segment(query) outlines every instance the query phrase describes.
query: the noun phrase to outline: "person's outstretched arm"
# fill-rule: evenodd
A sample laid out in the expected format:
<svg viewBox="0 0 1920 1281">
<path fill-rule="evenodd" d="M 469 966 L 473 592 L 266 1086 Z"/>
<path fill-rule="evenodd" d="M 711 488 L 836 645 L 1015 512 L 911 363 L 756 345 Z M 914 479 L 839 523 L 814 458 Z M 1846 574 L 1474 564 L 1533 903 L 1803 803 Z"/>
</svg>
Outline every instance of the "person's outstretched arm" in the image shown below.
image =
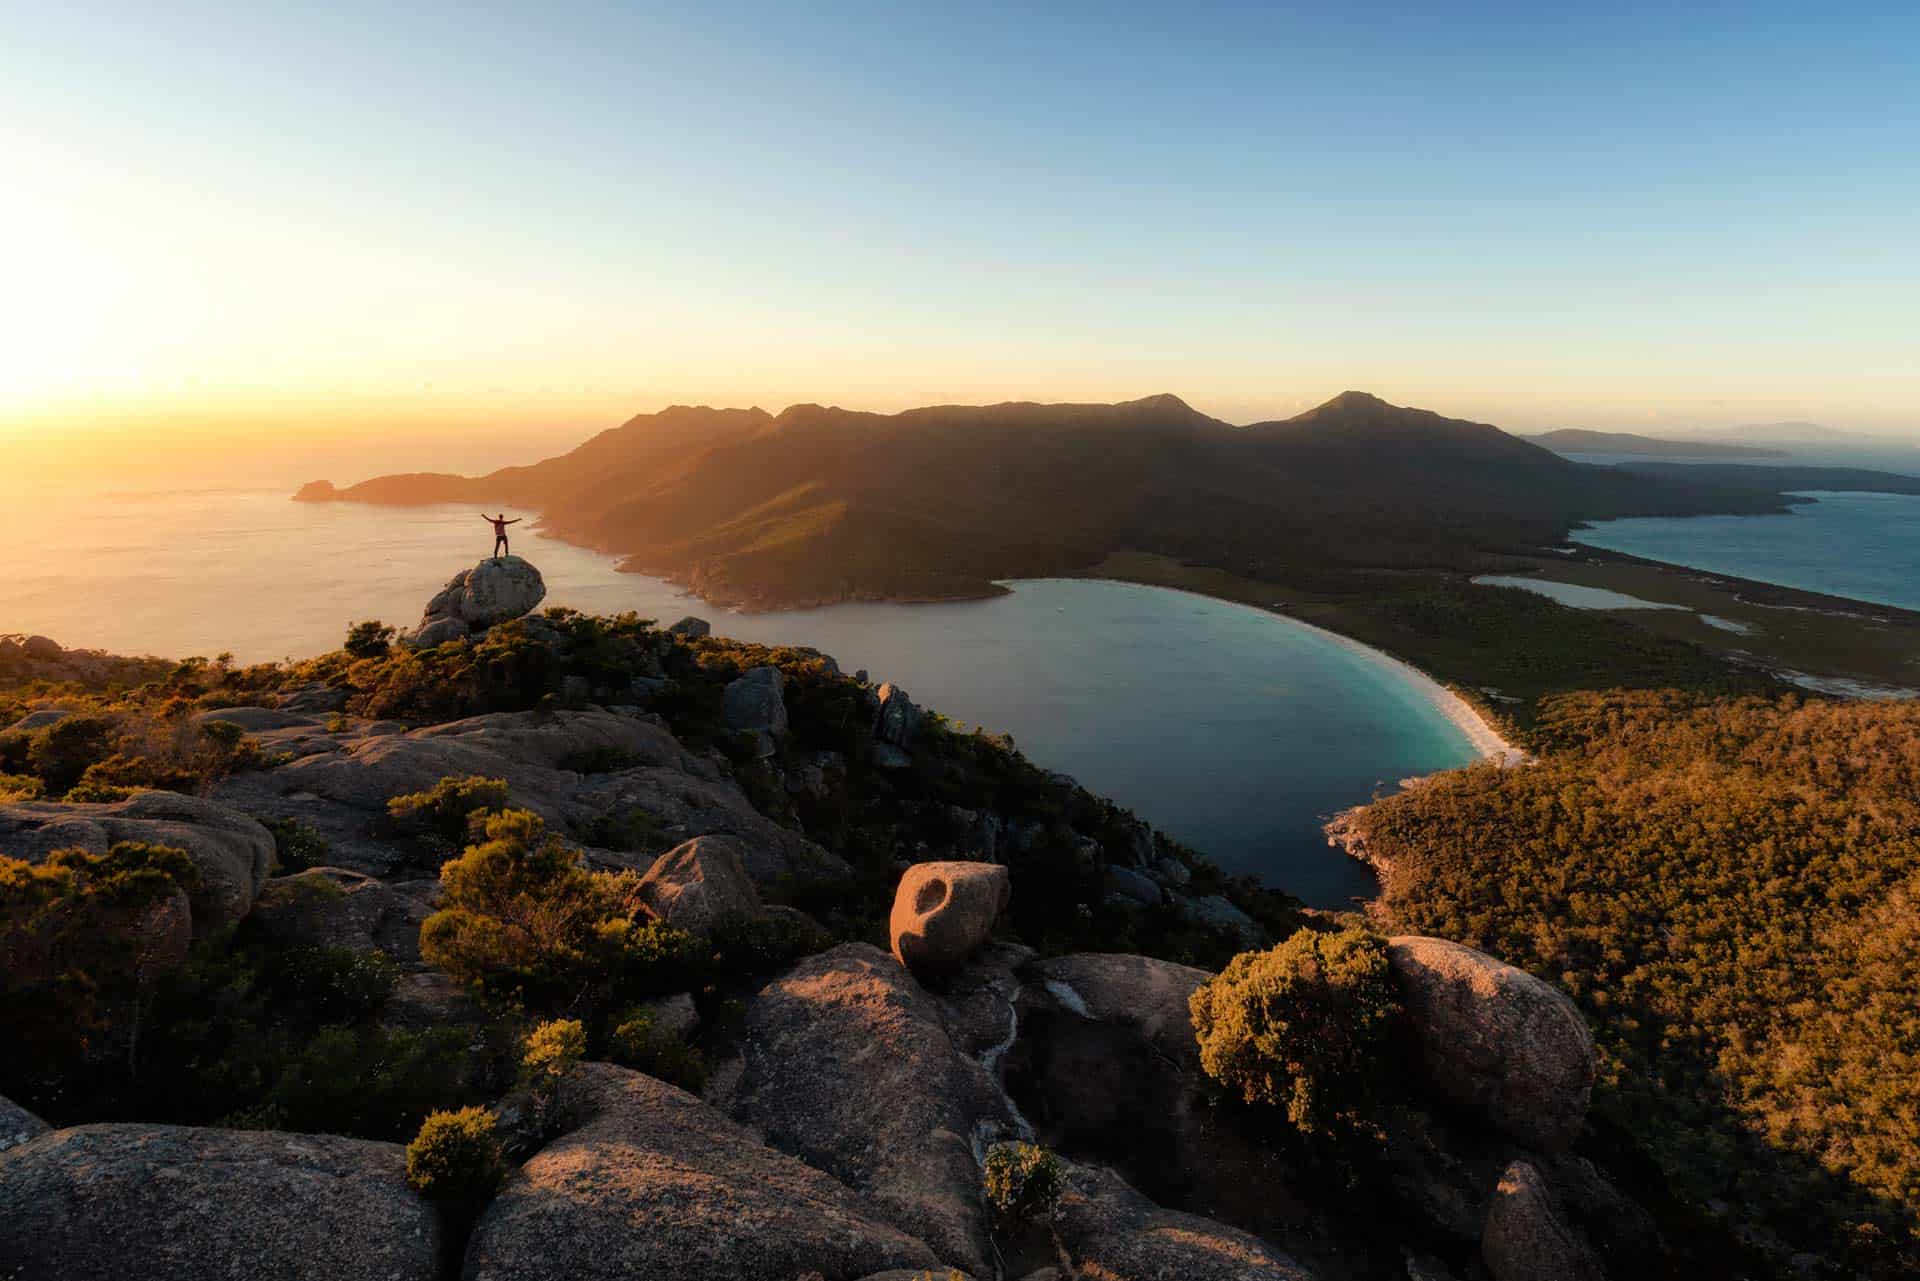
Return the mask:
<svg viewBox="0 0 1920 1281">
<path fill-rule="evenodd" d="M 505 524 L 521 523 L 522 518 L 514 518 L 513 520 L 506 521 Z"/>
</svg>

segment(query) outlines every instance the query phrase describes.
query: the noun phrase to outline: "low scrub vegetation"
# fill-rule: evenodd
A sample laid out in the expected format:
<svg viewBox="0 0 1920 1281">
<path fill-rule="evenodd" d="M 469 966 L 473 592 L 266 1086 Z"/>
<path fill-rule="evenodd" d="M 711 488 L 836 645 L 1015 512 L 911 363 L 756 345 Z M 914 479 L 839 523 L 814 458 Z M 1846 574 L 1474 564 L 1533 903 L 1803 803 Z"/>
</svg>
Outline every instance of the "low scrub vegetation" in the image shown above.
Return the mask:
<svg viewBox="0 0 1920 1281">
<path fill-rule="evenodd" d="M 509 802 L 509 786 L 504 780 L 464 776 L 442 778 L 430 790 L 391 797 L 387 804 L 388 815 L 402 832 L 432 837 L 447 845 L 456 847 L 469 836 L 472 818 L 485 812 L 505 809 Z"/>
<path fill-rule="evenodd" d="M 985 1158 L 983 1189 L 987 1202 L 998 1214 L 1012 1222 L 1038 1222 L 1050 1218 L 1065 1189 L 1065 1175 L 1062 1163 L 1056 1155 L 1040 1145 L 1024 1142 L 999 1142 L 990 1147 Z"/>
<path fill-rule="evenodd" d="M 481 819 L 484 840 L 442 868 L 443 906 L 421 928 L 422 956 L 496 999 L 508 1000 L 537 1011 L 677 990 L 691 978 L 699 946 L 688 932 L 649 918 L 633 896 L 634 876 L 589 871 L 581 854 L 547 831 L 538 816 L 526 811 L 501 811 Z"/>
<path fill-rule="evenodd" d="M 459 1109 L 434 1111 L 428 1115 L 406 1149 L 407 1184 L 461 1219 L 471 1219 L 492 1198 L 506 1178 L 507 1170 L 494 1114 L 483 1107 L 471 1106 Z"/>
</svg>

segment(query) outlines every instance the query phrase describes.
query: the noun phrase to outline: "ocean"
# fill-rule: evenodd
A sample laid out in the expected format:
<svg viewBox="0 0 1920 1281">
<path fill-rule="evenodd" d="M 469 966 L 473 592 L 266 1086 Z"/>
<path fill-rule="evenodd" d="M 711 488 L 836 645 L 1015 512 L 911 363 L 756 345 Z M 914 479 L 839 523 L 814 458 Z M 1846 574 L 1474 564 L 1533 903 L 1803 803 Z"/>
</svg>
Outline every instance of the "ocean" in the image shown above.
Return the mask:
<svg viewBox="0 0 1920 1281">
<path fill-rule="evenodd" d="M 1379 653 L 1264 611 L 1164 589 L 1086 580 L 1024 580 L 994 600 L 922 605 L 851 604 L 809 611 L 747 615 L 720 612 L 658 579 L 615 572 L 612 558 L 561 543 L 516 525 L 513 549 L 542 568 L 552 603 L 598 612 L 634 611 L 665 623 L 697 613 L 724 636 L 815 646 L 852 670 L 900 683 L 920 702 L 963 724 L 1011 734 L 1031 759 L 1121 803 L 1234 872 L 1252 874 L 1317 906 L 1344 906 L 1375 891 L 1369 871 L 1328 846 L 1319 828 L 1328 816 L 1416 775 L 1472 762 L 1481 749 L 1429 682 Z M 292 503 L 284 490 L 196 490 L 41 498 L 0 514 L 0 632 L 42 632 L 66 645 L 177 657 L 231 652 L 242 662 L 306 657 L 338 646 L 351 622 L 372 618 L 407 626 L 446 578 L 491 551 L 491 533 L 476 510 Z"/>
<path fill-rule="evenodd" d="M 1638 518 L 1599 522 L 1572 535 L 1580 543 L 1696 569 L 1920 611 L 1920 496 L 1848 492 L 1816 492 L 1814 501 L 1783 515 Z"/>
</svg>

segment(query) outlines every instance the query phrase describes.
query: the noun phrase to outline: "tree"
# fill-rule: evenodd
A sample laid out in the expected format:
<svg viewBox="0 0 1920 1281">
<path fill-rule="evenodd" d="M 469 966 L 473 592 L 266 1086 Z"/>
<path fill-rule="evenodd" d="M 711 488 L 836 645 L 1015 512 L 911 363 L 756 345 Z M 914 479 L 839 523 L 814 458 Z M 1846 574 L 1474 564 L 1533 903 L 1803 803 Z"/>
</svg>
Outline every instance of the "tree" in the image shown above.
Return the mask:
<svg viewBox="0 0 1920 1281">
<path fill-rule="evenodd" d="M 1294 1128 L 1309 1134 L 1338 1130 L 1364 1119 L 1376 1101 L 1398 1002 L 1389 981 L 1385 941 L 1364 929 L 1350 928 L 1328 933 L 1303 928 L 1272 950 L 1239 954 L 1222 973 L 1194 991 L 1189 1002 L 1204 1071 L 1248 1103 L 1282 1107 Z"/>
</svg>

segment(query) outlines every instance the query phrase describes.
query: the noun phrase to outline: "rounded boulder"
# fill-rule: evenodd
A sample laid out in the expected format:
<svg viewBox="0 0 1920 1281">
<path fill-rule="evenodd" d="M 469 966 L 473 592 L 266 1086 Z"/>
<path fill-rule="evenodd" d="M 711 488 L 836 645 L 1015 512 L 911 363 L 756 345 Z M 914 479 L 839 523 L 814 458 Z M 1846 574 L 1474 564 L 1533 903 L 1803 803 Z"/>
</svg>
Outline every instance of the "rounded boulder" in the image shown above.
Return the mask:
<svg viewBox="0 0 1920 1281">
<path fill-rule="evenodd" d="M 1589 1246 L 1565 1220 L 1553 1190 L 1538 1169 L 1527 1161 L 1513 1161 L 1503 1173 L 1489 1207 L 1482 1238 L 1482 1256 L 1492 1281 L 1605 1281 L 1605 1275 Z"/>
<path fill-rule="evenodd" d="M 1595 1075 L 1595 1054 L 1590 1032 L 1569 997 L 1541 979 L 1473 949 L 1444 940 L 1407 936 L 1389 939 L 1390 973 L 1406 1010 L 1417 1072 L 1423 1086 L 1442 1100 L 1475 1113 L 1508 1136 L 1550 1153 L 1568 1148 L 1583 1126 Z"/>
<path fill-rule="evenodd" d="M 659 856 L 636 887 L 637 896 L 668 923 L 693 931 L 708 931 L 729 916 L 759 916 L 761 908 L 758 892 L 746 868 L 743 843 L 733 836 L 707 835 L 683 843 Z"/>
<path fill-rule="evenodd" d="M 439 1275 L 440 1231 L 435 1211 L 407 1186 L 404 1150 L 397 1145 L 330 1136 L 107 1123 L 54 1131 L 0 1154 L 0 1277 L 125 1277 L 151 1281 L 214 1277 L 286 1279 L 325 1277 L 339 1281 L 430 1281 Z"/>
<path fill-rule="evenodd" d="M 893 955 L 916 976 L 940 975 L 959 969 L 976 949 L 988 941 L 998 916 L 1011 900 L 1010 874 L 1005 866 L 971 861 L 939 861 L 909 866 L 897 889 L 888 925 Z"/>
<path fill-rule="evenodd" d="M 454 618 L 474 629 L 481 629 L 521 617 L 539 606 L 547 594 L 543 576 L 534 564 L 512 555 L 487 559 L 454 577 L 428 605 L 426 622 L 438 617 Z"/>
</svg>

